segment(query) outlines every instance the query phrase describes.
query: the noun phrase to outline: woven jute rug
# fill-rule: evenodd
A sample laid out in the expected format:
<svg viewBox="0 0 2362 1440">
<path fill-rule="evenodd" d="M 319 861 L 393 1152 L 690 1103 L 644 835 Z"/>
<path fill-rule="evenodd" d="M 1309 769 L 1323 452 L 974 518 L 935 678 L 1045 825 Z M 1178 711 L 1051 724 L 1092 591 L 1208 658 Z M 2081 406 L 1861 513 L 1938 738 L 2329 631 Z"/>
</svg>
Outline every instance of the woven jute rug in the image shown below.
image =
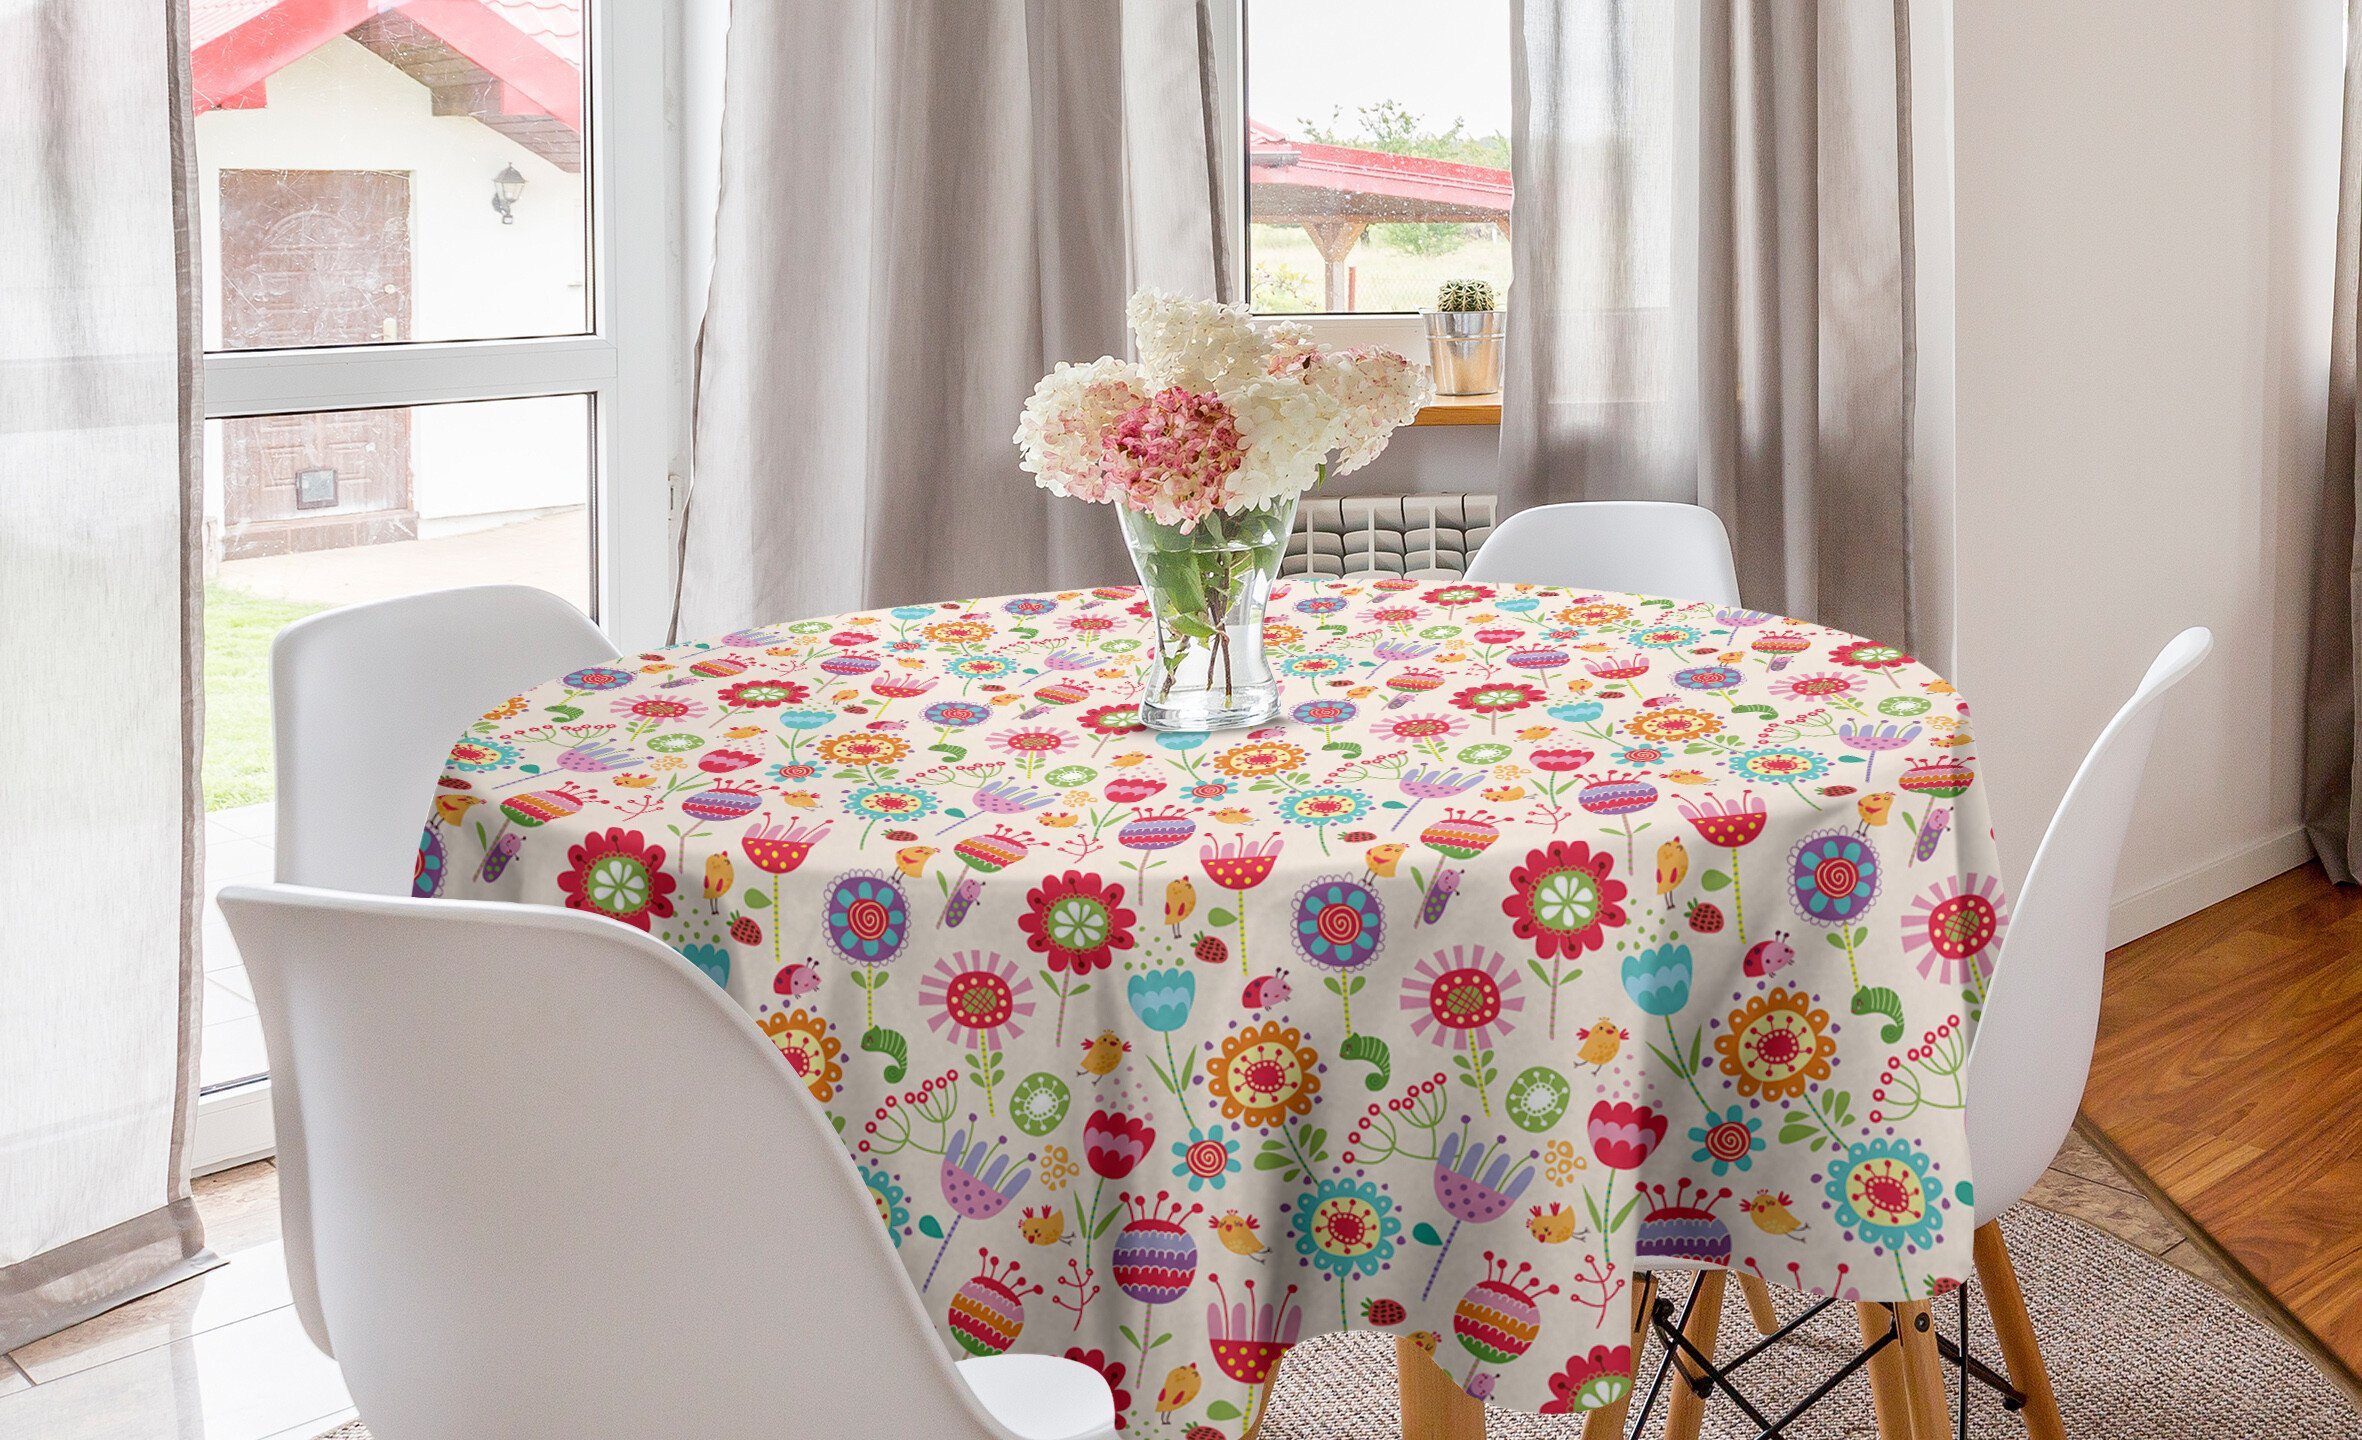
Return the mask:
<svg viewBox="0 0 2362 1440">
<path fill-rule="evenodd" d="M 2362 1440 L 2362 1416 L 2278 1334 L 2205 1284 L 2073 1219 L 2021 1206 L 2003 1221 L 2071 1436 L 2078 1440 Z M 1259 1440 L 1398 1440 L 1392 1336 L 1352 1332 L 1299 1344 L 1287 1360 Z M 1739 1383 L 1764 1413 L 1776 1416 L 1812 1389 L 1859 1344 L 1851 1306 L 1833 1306 L 1810 1325 L 1742 1370 Z M 1787 1433 L 1797 1440 L 1855 1440 L 1877 1434 L 1867 1380 L 1858 1373 Z M 1488 1440 L 1576 1440 L 1581 1422 L 1487 1408 Z M 1973 1388 L 1970 1434 L 1978 1440 L 2023 1440 L 2025 1426 L 1988 1391 Z M 1716 1440 L 1740 1440 L 1756 1433 L 1724 1398 L 1707 1408 L 1704 1434 Z M 1745 1307 L 1734 1300 L 1726 1307 L 1720 1354 L 1733 1354 L 1757 1340 Z M 1998 1366 L 1998 1351 L 1979 1298 L 1974 1353 Z M 357 1422 L 329 1432 L 318 1440 L 371 1440 Z M 1950 1334 L 1958 1313 L 1949 1298 L 1937 1307 L 1940 1327 Z M 1802 1299 L 1776 1290 L 1777 1302 L 1789 1316 L 1804 1308 Z"/>
</svg>

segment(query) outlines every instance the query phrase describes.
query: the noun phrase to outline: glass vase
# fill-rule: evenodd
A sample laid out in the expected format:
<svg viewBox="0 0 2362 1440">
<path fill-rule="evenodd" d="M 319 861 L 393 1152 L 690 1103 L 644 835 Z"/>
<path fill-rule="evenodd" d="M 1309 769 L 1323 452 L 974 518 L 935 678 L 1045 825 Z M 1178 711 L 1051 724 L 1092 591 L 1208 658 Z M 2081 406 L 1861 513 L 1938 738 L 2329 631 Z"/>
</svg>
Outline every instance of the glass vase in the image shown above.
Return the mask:
<svg viewBox="0 0 2362 1440">
<path fill-rule="evenodd" d="M 1147 674 L 1139 713 L 1144 724 L 1161 731 L 1211 731 L 1253 727 L 1274 721 L 1280 713 L 1279 689 L 1264 656 L 1263 621 L 1270 590 L 1284 554 L 1297 503 L 1293 496 L 1266 507 L 1234 513 L 1212 512 L 1186 531 L 1131 509 L 1119 510 L 1128 546 L 1151 607 L 1156 629 L 1156 655 Z"/>
</svg>

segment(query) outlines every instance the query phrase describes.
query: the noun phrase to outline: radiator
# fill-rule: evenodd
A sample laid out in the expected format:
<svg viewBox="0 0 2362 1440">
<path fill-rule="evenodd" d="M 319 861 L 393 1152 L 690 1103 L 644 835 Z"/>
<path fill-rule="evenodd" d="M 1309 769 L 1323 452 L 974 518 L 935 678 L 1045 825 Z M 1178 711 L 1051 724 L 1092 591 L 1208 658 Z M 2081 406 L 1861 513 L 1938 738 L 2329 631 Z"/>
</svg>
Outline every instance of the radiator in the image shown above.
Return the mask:
<svg viewBox="0 0 2362 1440">
<path fill-rule="evenodd" d="M 1418 578 L 1459 576 L 1493 528 L 1497 498 L 1491 494 L 1457 493 L 1304 500 L 1282 564 L 1282 575 L 1400 574 Z"/>
</svg>

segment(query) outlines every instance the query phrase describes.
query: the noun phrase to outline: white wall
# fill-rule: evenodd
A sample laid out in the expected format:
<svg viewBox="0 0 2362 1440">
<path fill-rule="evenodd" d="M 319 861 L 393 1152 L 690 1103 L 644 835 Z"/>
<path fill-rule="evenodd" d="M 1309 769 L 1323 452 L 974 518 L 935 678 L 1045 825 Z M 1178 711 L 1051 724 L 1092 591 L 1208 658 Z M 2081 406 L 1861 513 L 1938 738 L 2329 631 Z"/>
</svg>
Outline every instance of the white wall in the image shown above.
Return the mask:
<svg viewBox="0 0 2362 1440">
<path fill-rule="evenodd" d="M 2011 878 L 2019 878 L 2080 756 L 2163 641 L 2185 624 L 2211 625 L 2219 645 L 2166 720 L 2119 882 L 2118 937 L 2152 928 L 2298 863 L 2298 712 L 2305 648 L 2306 577 L 2321 464 L 2343 34 L 2338 0 L 2196 0 L 2160 6 L 2135 0 L 1974 0 L 1955 15 L 1957 578 L 1957 679 L 1976 708 L 1977 751 Z"/>
<path fill-rule="evenodd" d="M 207 346 L 220 345 L 219 174 L 224 169 L 389 169 L 411 173 L 412 338 L 422 340 L 573 334 L 585 330 L 583 182 L 469 117 L 432 115 L 431 92 L 357 43 L 340 36 L 270 77 L 263 109 L 211 111 L 197 118 Z M 413 420 L 414 499 L 423 522 L 586 503 L 589 482 L 588 435 L 581 398 L 420 407 Z M 490 206 L 492 179 L 512 164 L 528 181 L 510 226 Z"/>
</svg>

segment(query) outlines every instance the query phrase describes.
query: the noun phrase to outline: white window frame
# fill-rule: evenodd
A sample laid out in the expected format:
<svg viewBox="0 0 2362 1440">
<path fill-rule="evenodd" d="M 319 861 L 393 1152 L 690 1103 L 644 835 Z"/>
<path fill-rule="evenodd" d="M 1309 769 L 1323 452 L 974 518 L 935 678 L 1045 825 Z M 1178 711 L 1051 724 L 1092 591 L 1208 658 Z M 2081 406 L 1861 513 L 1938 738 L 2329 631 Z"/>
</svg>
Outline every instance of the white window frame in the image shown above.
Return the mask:
<svg viewBox="0 0 2362 1440">
<path fill-rule="evenodd" d="M 1228 228 L 1229 272 L 1236 277 L 1237 299 L 1252 306 L 1252 283 L 1248 250 L 1249 206 L 1246 154 L 1245 71 L 1245 10 L 1248 0 L 1229 0 L 1209 6 L 1211 40 L 1219 85 L 1218 132 L 1231 141 L 1221 148 L 1222 187 L 1226 214 L 1236 219 Z M 1423 314 L 1412 312 L 1320 312 L 1254 315 L 1258 324 L 1292 321 L 1305 325 L 1325 348 L 1382 347 L 1408 356 L 1425 357 L 1428 348 Z"/>
<path fill-rule="evenodd" d="M 663 644 L 671 601 L 672 522 L 688 449 L 687 369 L 683 339 L 681 243 L 674 224 L 681 196 L 675 127 L 667 109 L 668 69 L 680 43 L 677 7 L 638 0 L 587 0 L 586 98 L 591 316 L 584 335 L 208 353 L 203 362 L 206 419 L 580 394 L 590 397 L 594 616 L 623 654 Z M 200 1176 L 274 1153 L 268 1077 L 201 1096 L 189 1154 L 191 1174 Z"/>
<path fill-rule="evenodd" d="M 626 652 L 662 643 L 669 607 L 669 519 L 683 445 L 678 251 L 670 218 L 677 210 L 678 180 L 665 104 L 666 57 L 673 41 L 672 7 L 621 0 L 589 0 L 587 74 L 590 318 L 587 334 L 560 337 L 214 352 L 205 358 L 206 418 L 582 394 L 591 397 L 595 618 Z"/>
</svg>

